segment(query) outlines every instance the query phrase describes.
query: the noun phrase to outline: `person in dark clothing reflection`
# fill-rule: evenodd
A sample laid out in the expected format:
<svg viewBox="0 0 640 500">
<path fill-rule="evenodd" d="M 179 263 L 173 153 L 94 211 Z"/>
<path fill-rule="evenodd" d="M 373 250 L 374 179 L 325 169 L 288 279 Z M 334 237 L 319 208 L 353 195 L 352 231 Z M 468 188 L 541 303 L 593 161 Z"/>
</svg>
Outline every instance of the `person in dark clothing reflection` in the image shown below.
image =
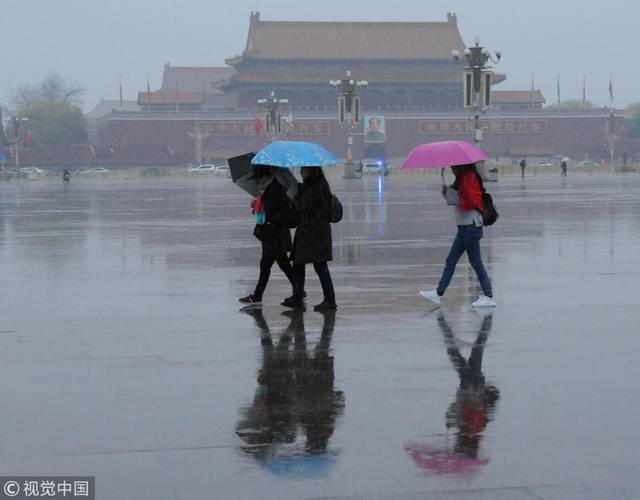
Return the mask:
<svg viewBox="0 0 640 500">
<path fill-rule="evenodd" d="M 236 427 L 236 434 L 246 443 L 240 448 L 275 471 L 286 461 L 290 466 L 292 460 L 304 467 L 317 466 L 328 453 L 330 439 L 334 431 L 336 420 L 344 411 L 345 403 L 343 392 L 335 390 L 334 379 L 334 363 L 330 348 L 335 322 L 335 311 L 324 311 L 322 332 L 318 343 L 312 348 L 307 344 L 303 310 L 287 311 L 290 322 L 276 342 L 273 337 L 260 308 L 247 311 L 254 319 L 261 333 L 262 355 L 262 364 L 257 377 L 258 385 L 253 403 L 241 410 L 241 416 Z M 306 438 L 302 450 L 296 443 L 300 433 Z"/>
</svg>

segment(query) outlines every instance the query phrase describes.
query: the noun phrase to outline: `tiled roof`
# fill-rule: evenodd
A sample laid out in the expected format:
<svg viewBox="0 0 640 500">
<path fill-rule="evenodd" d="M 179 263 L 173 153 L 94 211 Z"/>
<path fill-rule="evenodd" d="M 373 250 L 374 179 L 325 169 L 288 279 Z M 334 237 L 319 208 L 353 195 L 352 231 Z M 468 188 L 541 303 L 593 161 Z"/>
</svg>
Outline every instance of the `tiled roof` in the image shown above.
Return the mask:
<svg viewBox="0 0 640 500">
<path fill-rule="evenodd" d="M 138 104 L 141 106 L 159 104 L 175 104 L 176 102 L 179 104 L 203 104 L 203 96 L 202 92 L 175 92 L 153 91 L 149 93 L 145 91 L 140 91 L 138 94 Z"/>
<path fill-rule="evenodd" d="M 140 107 L 136 101 L 132 100 L 123 100 L 121 105 L 119 100 L 113 100 L 101 99 L 93 109 L 85 114 L 86 118 L 90 120 L 96 120 L 108 114 L 113 110 L 120 111 L 139 111 Z"/>
<path fill-rule="evenodd" d="M 495 104 L 525 104 L 533 102 L 536 103 L 544 103 L 546 101 L 540 89 L 536 89 L 532 92 L 531 90 L 492 90 L 492 102 Z"/>
<path fill-rule="evenodd" d="M 251 19 L 247 41 L 243 58 L 267 59 L 344 60 L 450 60 L 452 49 L 464 50 L 464 43 L 459 32 L 455 15 L 449 14 L 446 22 L 281 22 L 261 21 L 258 13 L 253 13 Z"/>
<path fill-rule="evenodd" d="M 167 64 L 164 68 L 162 90 L 168 92 L 175 92 L 177 84 L 178 92 L 202 92 L 203 88 L 207 94 L 221 92 L 215 88 L 215 85 L 229 78 L 234 74 L 235 70 L 230 67 L 194 67 L 172 66 Z"/>
</svg>

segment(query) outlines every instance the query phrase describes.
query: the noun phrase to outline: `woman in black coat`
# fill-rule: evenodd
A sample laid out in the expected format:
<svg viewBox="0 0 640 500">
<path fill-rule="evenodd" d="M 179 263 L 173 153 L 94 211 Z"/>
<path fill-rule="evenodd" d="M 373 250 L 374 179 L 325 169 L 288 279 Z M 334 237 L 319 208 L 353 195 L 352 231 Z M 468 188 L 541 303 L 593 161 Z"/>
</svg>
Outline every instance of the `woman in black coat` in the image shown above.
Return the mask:
<svg viewBox="0 0 640 500">
<path fill-rule="evenodd" d="M 262 255 L 260 263 L 260 273 L 258 282 L 253 293 L 239 299 L 242 304 L 261 306 L 262 297 L 268 282 L 273 264 L 277 264 L 293 285 L 293 272 L 291 263 L 287 254 L 291 251 L 292 244 L 289 226 L 290 212 L 290 203 L 286 190 L 273 176 L 269 168 L 265 167 L 256 167 L 255 172 L 256 180 L 263 191 L 259 211 L 263 216 L 254 229 L 254 235 L 262 242 Z M 256 210 L 257 206 L 255 199 L 251 206 Z"/>
<path fill-rule="evenodd" d="M 291 257 L 293 263 L 294 279 L 294 296 L 284 301 L 282 305 L 295 308 L 304 308 L 304 296 L 305 268 L 306 264 L 312 263 L 321 283 L 324 296 L 323 302 L 315 306 L 314 310 L 318 311 L 333 310 L 337 308 L 334 289 L 327 262 L 332 260 L 332 235 L 329 221 L 332 197 L 329 185 L 321 169 L 317 167 L 303 167 L 301 171 L 303 182 L 299 187 L 294 203 L 295 216 L 297 217 L 297 225 Z"/>
</svg>

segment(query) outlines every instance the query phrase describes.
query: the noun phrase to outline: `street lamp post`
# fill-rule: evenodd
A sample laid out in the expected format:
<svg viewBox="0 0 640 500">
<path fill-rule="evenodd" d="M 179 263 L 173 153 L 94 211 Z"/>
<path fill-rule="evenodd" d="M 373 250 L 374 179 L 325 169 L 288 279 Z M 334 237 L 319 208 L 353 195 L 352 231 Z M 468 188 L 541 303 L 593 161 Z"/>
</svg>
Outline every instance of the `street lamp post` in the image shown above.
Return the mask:
<svg viewBox="0 0 640 500">
<path fill-rule="evenodd" d="M 202 146 L 203 140 L 211 135 L 209 131 L 200 129 L 199 129 L 197 125 L 194 132 L 188 132 L 188 134 L 195 142 L 195 156 L 197 165 L 201 165 L 203 162 L 203 157 Z"/>
<path fill-rule="evenodd" d="M 275 141 L 278 137 L 282 130 L 282 117 L 279 111 L 282 104 L 288 104 L 290 100 L 277 98 L 273 90 L 267 98 L 259 99 L 255 101 L 265 109 L 266 127 L 267 132 L 270 136 L 270 141 Z"/>
<path fill-rule="evenodd" d="M 615 147 L 618 140 L 618 135 L 617 131 L 616 122 L 615 109 L 611 107 L 608 115 L 606 128 L 607 144 L 609 154 L 610 158 L 610 163 L 613 164 L 615 160 Z"/>
<path fill-rule="evenodd" d="M 19 157 L 20 153 L 21 131 L 21 124 L 30 120 L 26 117 L 20 117 L 16 116 L 12 119 L 13 125 L 12 129 L 13 135 L 13 146 L 15 162 L 15 167 L 18 168 L 20 163 Z"/>
<path fill-rule="evenodd" d="M 359 123 L 360 119 L 360 106 L 359 97 L 357 94 L 357 88 L 368 86 L 368 81 L 364 80 L 356 81 L 351 76 L 351 72 L 347 71 L 346 77 L 339 80 L 333 80 L 328 83 L 332 86 L 338 88 L 339 93 L 338 104 L 338 117 L 340 124 L 347 124 L 347 155 L 345 165 L 345 172 L 344 176 L 347 178 L 355 178 L 355 167 L 352 156 L 353 136 L 353 126 Z"/>
<path fill-rule="evenodd" d="M 482 140 L 482 129 L 481 116 L 488 111 L 491 105 L 491 83 L 493 74 L 492 67 L 487 63 L 491 62 L 498 64 L 502 57 L 502 52 L 498 50 L 492 55 L 489 50 L 479 44 L 480 40 L 476 39 L 475 46 L 465 49 L 463 55 L 457 50 L 452 51 L 452 58 L 457 61 L 464 57 L 465 62 L 463 86 L 463 98 L 464 108 L 470 110 L 473 117 L 474 127 L 474 142 L 477 146 Z M 483 165 L 481 170 L 485 170 Z"/>
</svg>

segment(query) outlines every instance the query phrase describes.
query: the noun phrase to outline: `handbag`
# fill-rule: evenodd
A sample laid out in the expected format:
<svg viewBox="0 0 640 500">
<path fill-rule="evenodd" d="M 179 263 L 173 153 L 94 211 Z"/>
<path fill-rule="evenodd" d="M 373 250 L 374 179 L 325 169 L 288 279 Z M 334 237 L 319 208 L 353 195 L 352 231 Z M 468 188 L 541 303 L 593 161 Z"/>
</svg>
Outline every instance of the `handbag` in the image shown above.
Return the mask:
<svg viewBox="0 0 640 500">
<path fill-rule="evenodd" d="M 259 241 L 264 242 L 266 238 L 266 225 L 264 224 L 256 224 L 254 228 L 253 234 Z"/>
<path fill-rule="evenodd" d="M 337 223 L 341 221 L 343 217 L 343 207 L 341 203 L 336 195 L 332 195 L 331 198 L 329 210 L 329 223 Z"/>
</svg>

